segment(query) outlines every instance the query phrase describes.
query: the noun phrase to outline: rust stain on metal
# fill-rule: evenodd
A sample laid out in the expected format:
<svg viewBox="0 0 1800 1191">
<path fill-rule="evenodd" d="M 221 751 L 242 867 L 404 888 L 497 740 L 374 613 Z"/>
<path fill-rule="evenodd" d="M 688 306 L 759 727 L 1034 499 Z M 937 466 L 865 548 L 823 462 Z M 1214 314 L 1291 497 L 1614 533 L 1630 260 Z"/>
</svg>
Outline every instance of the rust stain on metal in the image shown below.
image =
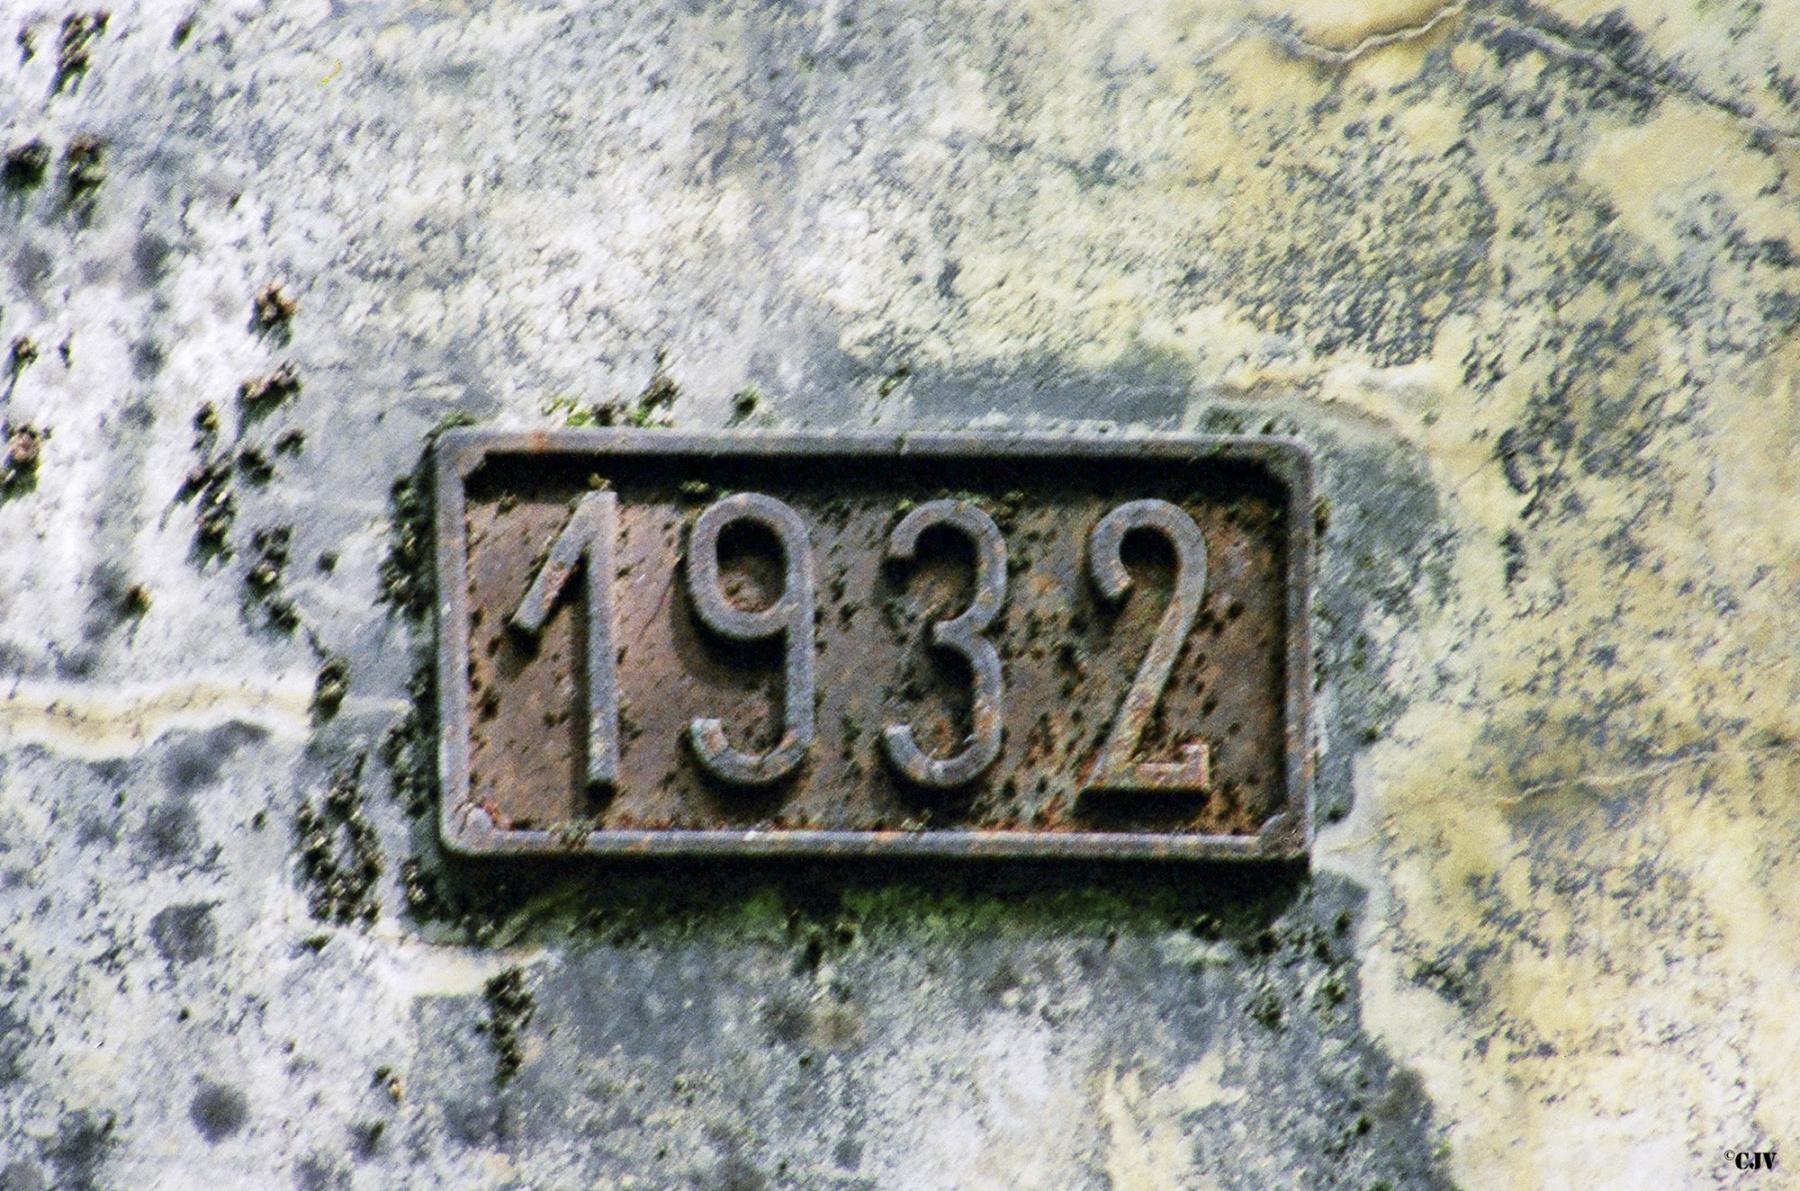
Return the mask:
<svg viewBox="0 0 1800 1191">
<path fill-rule="evenodd" d="M 1310 461 L 1300 444 L 1279 438 L 711 435 L 608 430 L 520 434 L 460 430 L 443 436 L 436 462 L 445 841 L 465 852 L 925 854 L 1227 858 L 1304 856 L 1311 835 L 1308 607 L 1312 546 Z"/>
</svg>

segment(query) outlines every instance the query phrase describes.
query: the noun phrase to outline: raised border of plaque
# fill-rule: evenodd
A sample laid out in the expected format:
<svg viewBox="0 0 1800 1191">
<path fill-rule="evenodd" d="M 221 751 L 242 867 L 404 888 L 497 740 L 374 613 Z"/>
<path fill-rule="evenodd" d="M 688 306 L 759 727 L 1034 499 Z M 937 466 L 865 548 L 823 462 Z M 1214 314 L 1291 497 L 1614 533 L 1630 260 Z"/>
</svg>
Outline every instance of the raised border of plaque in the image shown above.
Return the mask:
<svg viewBox="0 0 1800 1191">
<path fill-rule="evenodd" d="M 665 857 L 802 856 L 1291 860 L 1306 858 L 1313 835 L 1311 711 L 1313 686 L 1310 625 L 1314 545 L 1314 475 L 1310 450 L 1298 439 L 1270 436 L 918 433 L 681 432 L 631 428 L 513 431 L 461 428 L 442 433 L 433 452 L 434 469 L 441 839 L 453 853 L 472 856 L 571 855 Z M 932 820 L 868 830 L 723 822 L 698 826 L 630 826 L 508 822 L 471 791 L 472 673 L 469 483 L 488 468 L 592 470 L 600 487 L 609 468 L 624 466 L 702 487 L 709 474 L 734 468 L 814 469 L 841 467 L 860 477 L 927 466 L 949 474 L 998 466 L 1110 470 L 1128 476 L 1138 467 L 1200 478 L 1221 469 L 1253 469 L 1280 493 L 1279 626 L 1274 647 L 1279 689 L 1269 692 L 1278 720 L 1279 796 L 1254 830 L 1228 833 L 1060 824 L 1053 830 L 972 827 Z M 1167 533 L 1151 506 L 1168 502 L 1144 499 L 1136 521 L 1091 529 L 1091 581 L 1103 592 L 1107 583 L 1098 554 L 1109 530 L 1116 584 L 1130 585 L 1118 555 L 1121 537 L 1139 528 Z M 1136 763 L 1137 778 L 1114 783 L 1148 791 L 1180 766 Z M 512 626 L 540 624 L 558 593 L 539 582 L 537 612 L 522 603 Z M 565 546 L 545 541 L 536 556 L 539 568 L 569 567 L 552 556 Z M 1109 740 L 1088 768 L 1089 786 L 1105 786 L 1098 776 L 1114 743 Z M 590 739 L 587 774 L 605 776 L 600 745 Z M 720 594 L 714 614 L 751 623 Z M 941 500 L 941 522 L 958 525 L 957 502 Z M 691 749 L 704 750 L 703 725 L 695 720 Z M 753 767 L 739 775 L 748 787 L 760 784 Z M 888 754 L 899 759 L 905 742 L 891 741 Z M 931 764 L 923 755 L 912 760 L 923 773 Z M 1147 654 L 1137 680 L 1156 664 Z M 611 657 L 611 632 L 599 638 Z M 1121 721 L 1132 699 L 1121 697 Z"/>
</svg>

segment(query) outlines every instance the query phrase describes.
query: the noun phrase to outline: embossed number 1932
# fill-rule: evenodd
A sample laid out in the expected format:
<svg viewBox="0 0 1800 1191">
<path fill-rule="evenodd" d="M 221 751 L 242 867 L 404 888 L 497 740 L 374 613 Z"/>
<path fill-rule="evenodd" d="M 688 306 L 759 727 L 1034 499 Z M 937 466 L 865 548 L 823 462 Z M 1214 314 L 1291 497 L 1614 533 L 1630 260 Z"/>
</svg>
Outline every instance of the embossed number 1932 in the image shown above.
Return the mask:
<svg viewBox="0 0 1800 1191">
<path fill-rule="evenodd" d="M 815 576 L 805 523 L 792 507 L 766 494 L 740 493 L 718 500 L 702 511 L 692 529 L 684 569 L 686 591 L 701 624 L 724 639 L 746 643 L 779 640 L 784 658 L 783 712 L 779 739 L 764 753 L 748 753 L 733 745 L 717 718 L 694 718 L 687 726 L 686 739 L 702 769 L 725 783 L 756 787 L 780 782 L 798 771 L 814 742 Z M 1190 514 L 1166 500 L 1146 499 L 1119 504 L 1093 526 L 1086 541 L 1087 576 L 1110 605 L 1122 602 L 1134 585 L 1120 552 L 1128 535 L 1143 531 L 1163 537 L 1175 553 L 1173 597 L 1081 787 L 1086 793 L 1202 793 L 1209 786 L 1209 750 L 1203 741 L 1187 744 L 1176 762 L 1139 761 L 1134 756 L 1202 604 L 1207 576 L 1207 543 Z M 944 499 L 920 504 L 893 526 L 885 547 L 889 561 L 910 563 L 925 531 L 941 527 L 966 537 L 975 549 L 973 596 L 958 616 L 932 624 L 931 644 L 961 656 L 972 674 L 972 730 L 960 751 L 942 758 L 924 752 L 907 723 L 889 723 L 881 729 L 882 754 L 900 775 L 919 786 L 946 789 L 967 785 L 991 768 L 1001 754 L 1005 682 L 1001 656 L 985 634 L 1007 599 L 1007 546 L 994 520 L 972 501 Z M 620 734 L 612 591 L 619 498 L 610 490 L 582 496 L 510 619 L 514 630 L 533 638 L 541 632 L 577 570 L 585 572 L 580 591 L 588 626 L 586 660 L 587 784 L 604 789 L 618 782 Z M 720 579 L 720 534 L 738 523 L 751 523 L 771 534 L 782 552 L 783 587 L 775 600 L 756 610 L 741 609 L 728 598 Z"/>
</svg>

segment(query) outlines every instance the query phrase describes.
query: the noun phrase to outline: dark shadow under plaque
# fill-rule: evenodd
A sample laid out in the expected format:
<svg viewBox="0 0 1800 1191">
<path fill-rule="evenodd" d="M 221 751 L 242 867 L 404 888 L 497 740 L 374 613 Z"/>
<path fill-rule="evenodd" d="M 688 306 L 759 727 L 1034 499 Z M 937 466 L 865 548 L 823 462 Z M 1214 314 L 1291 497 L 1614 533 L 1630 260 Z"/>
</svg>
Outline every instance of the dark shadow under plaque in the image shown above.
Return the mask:
<svg viewBox="0 0 1800 1191">
<path fill-rule="evenodd" d="M 443 838 L 465 853 L 981 855 L 1294 858 L 1310 841 L 1308 595 L 1312 538 L 1310 462 L 1298 442 L 1277 438 L 683 434 L 629 430 L 506 433 L 460 430 L 442 436 L 436 457 Z"/>
</svg>

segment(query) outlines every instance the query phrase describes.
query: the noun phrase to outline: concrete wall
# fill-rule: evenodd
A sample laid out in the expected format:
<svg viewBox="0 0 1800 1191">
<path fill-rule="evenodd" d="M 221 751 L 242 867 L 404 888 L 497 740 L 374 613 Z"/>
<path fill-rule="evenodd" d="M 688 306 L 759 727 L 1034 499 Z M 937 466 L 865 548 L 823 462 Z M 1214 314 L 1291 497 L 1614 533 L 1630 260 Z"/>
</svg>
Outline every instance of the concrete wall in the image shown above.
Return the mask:
<svg viewBox="0 0 1800 1191">
<path fill-rule="evenodd" d="M 1799 976 L 1800 212 L 1800 43 L 1789 3 L 1241 0 L 1234 3 L 144 4 L 66 26 L 86 8 L 0 3 L 0 347 L 10 463 L 0 487 L 0 1187 L 1634 1187 L 1738 1183 L 1725 1150 L 1773 1150 L 1800 1167 Z M 410 683 L 431 649 L 409 488 L 428 433 L 452 414 L 506 427 L 554 425 L 593 403 L 633 400 L 659 371 L 680 387 L 668 417 L 684 429 L 724 426 L 746 386 L 762 394 L 748 425 L 791 428 L 1278 429 L 1307 438 L 1321 457 L 1319 839 L 1310 869 L 956 869 L 925 866 L 455 867 L 438 854 L 418 790 L 431 743 Z M 334 715 L 317 706 L 321 671 L 341 658 L 348 689 Z M 271 282 L 296 306 L 257 322 L 254 299 Z"/>
</svg>

